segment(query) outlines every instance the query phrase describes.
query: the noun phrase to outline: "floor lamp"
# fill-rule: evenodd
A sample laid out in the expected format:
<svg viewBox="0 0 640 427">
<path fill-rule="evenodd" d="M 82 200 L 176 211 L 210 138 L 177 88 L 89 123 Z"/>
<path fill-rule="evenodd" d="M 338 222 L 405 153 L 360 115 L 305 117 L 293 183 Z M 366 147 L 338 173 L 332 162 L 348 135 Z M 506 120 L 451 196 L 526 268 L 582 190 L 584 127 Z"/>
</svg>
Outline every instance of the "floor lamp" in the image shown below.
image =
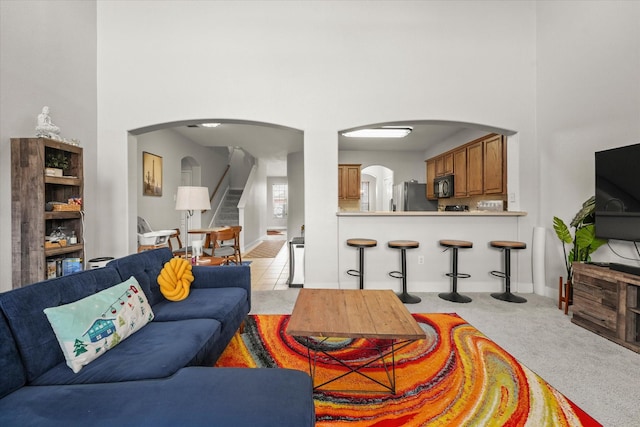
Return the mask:
<svg viewBox="0 0 640 427">
<path fill-rule="evenodd" d="M 195 210 L 211 210 L 211 205 L 207 187 L 185 186 L 179 186 L 177 190 L 175 210 L 185 211 L 185 259 L 188 259 L 188 248 L 189 236 L 188 232 L 190 219 Z"/>
</svg>

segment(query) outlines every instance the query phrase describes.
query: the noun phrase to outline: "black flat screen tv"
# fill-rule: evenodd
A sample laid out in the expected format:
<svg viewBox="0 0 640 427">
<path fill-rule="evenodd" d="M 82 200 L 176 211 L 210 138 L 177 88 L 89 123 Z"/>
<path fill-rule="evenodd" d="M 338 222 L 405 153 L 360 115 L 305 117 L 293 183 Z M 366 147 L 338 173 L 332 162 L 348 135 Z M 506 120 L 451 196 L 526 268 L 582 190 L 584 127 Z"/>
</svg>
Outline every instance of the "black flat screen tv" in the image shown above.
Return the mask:
<svg viewBox="0 0 640 427">
<path fill-rule="evenodd" d="M 640 144 L 627 146 L 601 151 L 595 153 L 595 232 L 597 237 L 608 239 L 631 241 L 640 241 Z"/>
</svg>

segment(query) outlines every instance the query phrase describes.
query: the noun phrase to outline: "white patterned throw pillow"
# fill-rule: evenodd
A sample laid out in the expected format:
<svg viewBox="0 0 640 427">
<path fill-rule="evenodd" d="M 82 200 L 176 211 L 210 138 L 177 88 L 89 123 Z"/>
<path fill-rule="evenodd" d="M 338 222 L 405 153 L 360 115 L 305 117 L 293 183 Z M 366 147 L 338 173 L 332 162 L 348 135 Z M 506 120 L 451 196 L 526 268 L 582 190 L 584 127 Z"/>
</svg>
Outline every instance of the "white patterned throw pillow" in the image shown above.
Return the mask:
<svg viewBox="0 0 640 427">
<path fill-rule="evenodd" d="M 44 311 L 54 331 L 65 357 L 68 366 L 76 373 L 91 362 L 144 326 L 154 318 L 154 314 L 142 289 L 133 275 L 127 281 L 77 301 L 62 306 L 46 308 Z"/>
</svg>

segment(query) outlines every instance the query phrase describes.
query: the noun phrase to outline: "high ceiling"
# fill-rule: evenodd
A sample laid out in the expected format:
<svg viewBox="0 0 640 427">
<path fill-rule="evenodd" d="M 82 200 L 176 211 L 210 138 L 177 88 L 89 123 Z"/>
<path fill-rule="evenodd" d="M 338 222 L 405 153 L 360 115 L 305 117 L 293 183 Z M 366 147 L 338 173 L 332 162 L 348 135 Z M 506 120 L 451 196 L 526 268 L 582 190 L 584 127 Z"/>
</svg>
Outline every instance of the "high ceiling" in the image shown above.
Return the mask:
<svg viewBox="0 0 640 427">
<path fill-rule="evenodd" d="M 413 128 L 411 133 L 405 137 L 401 138 L 362 138 L 346 137 L 342 135 L 343 130 L 339 135 L 339 150 L 368 151 L 426 151 L 428 147 L 449 137 L 463 129 L 463 127 L 457 124 L 428 124 L 416 122 L 403 122 L 401 123 L 389 123 L 382 125 L 374 125 L 366 127 L 397 126 L 404 126 Z M 354 130 L 362 128 L 347 129 Z"/>
<path fill-rule="evenodd" d="M 267 161 L 286 161 L 287 154 L 303 151 L 303 132 L 292 128 L 278 127 L 273 125 L 239 122 L 224 122 L 219 126 L 214 128 L 182 126 L 178 126 L 172 129 L 185 137 L 203 146 L 215 147 L 224 146 L 240 147 L 254 157 Z"/>
<path fill-rule="evenodd" d="M 267 165 L 270 176 L 286 176 L 286 160 L 288 154 L 303 151 L 303 131 L 295 129 L 263 123 L 255 122 L 220 120 L 221 125 L 214 128 L 195 126 L 193 120 L 189 123 L 177 123 L 172 129 L 183 136 L 203 146 L 218 147 L 239 147 Z M 495 128 L 461 122 L 441 121 L 405 121 L 374 124 L 365 127 L 398 126 L 408 126 L 414 130 L 405 138 L 348 138 L 341 135 L 342 131 L 362 129 L 366 126 L 341 130 L 338 137 L 339 150 L 376 151 L 425 151 L 428 147 L 445 139 L 466 128 L 483 129 L 488 132 L 495 131 Z"/>
</svg>

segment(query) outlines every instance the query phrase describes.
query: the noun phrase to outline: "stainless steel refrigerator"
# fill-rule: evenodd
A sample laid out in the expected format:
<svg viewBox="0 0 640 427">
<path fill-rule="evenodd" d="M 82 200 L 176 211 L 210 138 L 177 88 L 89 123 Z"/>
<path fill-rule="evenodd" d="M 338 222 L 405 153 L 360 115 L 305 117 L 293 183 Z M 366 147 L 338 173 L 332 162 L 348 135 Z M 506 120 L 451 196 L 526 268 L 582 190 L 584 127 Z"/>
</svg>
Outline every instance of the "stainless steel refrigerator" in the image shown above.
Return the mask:
<svg viewBox="0 0 640 427">
<path fill-rule="evenodd" d="M 404 211 L 436 211 L 438 206 L 437 201 L 431 201 L 426 198 L 426 184 L 412 181 L 397 184 L 394 188 L 394 193 L 393 204 L 396 208 L 391 210 Z"/>
</svg>

